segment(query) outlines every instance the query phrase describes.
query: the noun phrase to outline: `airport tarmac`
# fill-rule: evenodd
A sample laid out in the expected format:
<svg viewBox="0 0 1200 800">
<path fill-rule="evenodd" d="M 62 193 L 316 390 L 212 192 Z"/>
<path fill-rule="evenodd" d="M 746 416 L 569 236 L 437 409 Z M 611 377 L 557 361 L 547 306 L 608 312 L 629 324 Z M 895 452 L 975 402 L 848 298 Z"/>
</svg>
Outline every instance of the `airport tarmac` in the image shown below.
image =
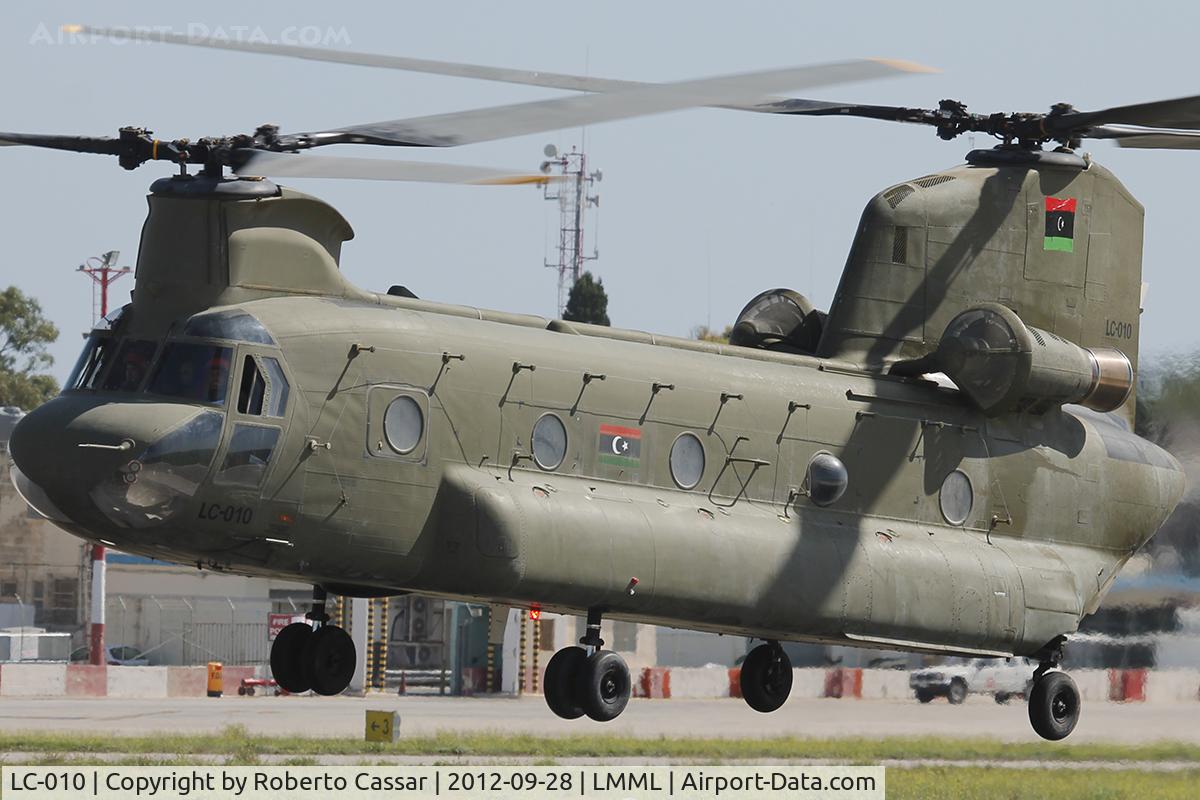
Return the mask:
<svg viewBox="0 0 1200 800">
<path fill-rule="evenodd" d="M 544 736 L 599 733 L 648 737 L 869 737 L 926 736 L 989 737 L 1012 741 L 1035 741 L 1022 701 L 1000 706 L 989 698 L 973 697 L 957 707 L 940 700 L 923 706 L 914 700 L 863 700 L 794 698 L 775 714 L 757 714 L 739 700 L 632 700 L 620 718 L 606 725 L 585 720 L 566 721 L 553 716 L 540 697 L 510 698 L 473 698 L 379 695 L 367 697 L 247 697 L 144 699 L 116 698 L 0 698 L 0 732 L 47 731 L 140 735 L 160 731 L 179 733 L 216 732 L 229 725 L 241 725 L 255 734 L 361 737 L 366 709 L 399 711 L 402 735 L 493 731 Z M 1200 743 L 1196 703 L 1085 703 L 1079 725 L 1068 741 L 1075 743 L 1089 741 L 1136 743 L 1166 740 Z"/>
</svg>

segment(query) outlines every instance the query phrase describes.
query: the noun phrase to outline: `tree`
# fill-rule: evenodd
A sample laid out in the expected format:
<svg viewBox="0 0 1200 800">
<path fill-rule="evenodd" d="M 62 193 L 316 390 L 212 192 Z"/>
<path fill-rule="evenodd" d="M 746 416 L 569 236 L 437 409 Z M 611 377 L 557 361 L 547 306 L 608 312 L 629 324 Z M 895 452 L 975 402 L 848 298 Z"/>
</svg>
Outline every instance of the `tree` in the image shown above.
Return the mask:
<svg viewBox="0 0 1200 800">
<path fill-rule="evenodd" d="M 55 325 L 44 317 L 40 304 L 13 285 L 0 294 L 0 405 L 13 405 L 30 411 L 58 393 L 59 387 L 56 380 L 44 371 L 53 364 L 53 358 L 47 351 L 47 346 L 58 338 L 59 332 Z"/>
<path fill-rule="evenodd" d="M 608 299 L 601 280 L 593 278 L 590 272 L 584 272 L 571 288 L 563 315 L 563 321 L 587 323 L 605 326 L 609 326 L 610 322 L 607 313 Z"/>
<path fill-rule="evenodd" d="M 733 325 L 727 325 L 722 332 L 718 333 L 717 331 L 711 329 L 706 325 L 701 325 L 694 328 L 691 333 L 691 338 L 696 340 L 716 343 L 727 344 L 733 329 Z"/>
</svg>

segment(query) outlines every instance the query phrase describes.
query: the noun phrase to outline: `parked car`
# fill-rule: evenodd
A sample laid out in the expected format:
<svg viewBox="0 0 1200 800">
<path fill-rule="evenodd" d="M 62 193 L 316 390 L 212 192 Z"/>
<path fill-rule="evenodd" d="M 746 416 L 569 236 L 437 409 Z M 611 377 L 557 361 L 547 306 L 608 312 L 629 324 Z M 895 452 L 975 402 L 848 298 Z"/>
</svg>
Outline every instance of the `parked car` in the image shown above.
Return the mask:
<svg viewBox="0 0 1200 800">
<path fill-rule="evenodd" d="M 150 663 L 148 659 L 144 657 L 139 649 L 131 646 L 119 645 L 106 645 L 107 657 L 107 664 L 118 666 L 146 666 Z M 87 663 L 89 659 L 89 647 L 85 645 L 72 651 L 70 658 L 71 663 Z"/>
<path fill-rule="evenodd" d="M 946 697 L 951 704 L 961 704 L 970 693 L 991 694 L 998 703 L 1006 703 L 1014 697 L 1027 697 L 1036 664 L 1024 658 L 998 659 L 977 658 L 973 659 L 959 659 L 940 665 L 911 671 L 909 684 L 919 702 L 927 703 L 940 696 Z"/>
</svg>

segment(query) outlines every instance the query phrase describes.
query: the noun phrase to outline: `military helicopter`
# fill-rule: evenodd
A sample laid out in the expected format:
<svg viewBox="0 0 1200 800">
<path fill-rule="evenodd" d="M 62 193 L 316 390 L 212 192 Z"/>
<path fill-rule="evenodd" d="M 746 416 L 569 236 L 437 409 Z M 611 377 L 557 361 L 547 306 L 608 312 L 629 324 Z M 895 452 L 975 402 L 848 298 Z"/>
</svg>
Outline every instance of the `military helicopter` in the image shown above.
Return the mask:
<svg viewBox="0 0 1200 800">
<path fill-rule="evenodd" d="M 152 184 L 132 303 L 94 330 L 61 395 L 23 418 L 11 437 L 12 479 L 32 506 L 74 534 L 152 557 L 242 574 L 279 576 L 314 584 L 311 620 L 284 629 L 270 653 L 275 679 L 288 690 L 336 694 L 347 688 L 356 658 L 351 638 L 325 615 L 326 593 L 371 597 L 409 592 L 586 616 L 586 635 L 550 659 L 543 683 L 547 704 L 558 717 L 614 720 L 626 707 L 632 684 L 627 664 L 600 639 L 603 617 L 756 637 L 740 674 L 743 698 L 757 712 L 776 711 L 789 696 L 793 671 L 780 641 L 793 640 L 985 657 L 1029 656 L 1039 662 L 1028 706 L 1033 730 L 1051 741 L 1068 736 L 1079 720 L 1080 692 L 1059 666 L 1066 637 L 1098 606 L 1120 570 L 1179 502 L 1185 479 L 1176 459 L 1130 430 L 1137 358 L 1143 208 L 1107 169 L 1074 151 L 1083 138 L 1110 138 L 1131 146 L 1190 147 L 1200 123 L 1200 97 L 1085 112 L 1058 105 L 1048 113 L 976 115 L 950 100 L 931 110 L 844 104 L 768 95 L 910 71 L 898 62 L 856 61 L 668 84 L 641 84 L 379 56 L 220 42 L 212 46 L 522 82 L 592 92 L 533 103 L 291 135 L 266 126 L 249 135 L 165 142 L 133 127 L 113 139 L 0 133 L 0 142 L 115 155 L 125 168 L 167 159 L 181 170 Z M 887 188 L 869 200 L 828 313 L 790 289 L 762 292 L 742 310 L 727 345 L 420 300 L 401 286 L 379 294 L 354 287 L 339 271 L 340 247 L 353 231 L 332 206 L 261 177 L 299 175 L 521 183 L 538 175 L 295 154 L 332 143 L 444 146 L 699 105 L 798 115 L 845 115 L 932 125 L 945 140 L 972 130 L 999 138 L 996 148 L 971 151 L 963 164 Z"/>
</svg>

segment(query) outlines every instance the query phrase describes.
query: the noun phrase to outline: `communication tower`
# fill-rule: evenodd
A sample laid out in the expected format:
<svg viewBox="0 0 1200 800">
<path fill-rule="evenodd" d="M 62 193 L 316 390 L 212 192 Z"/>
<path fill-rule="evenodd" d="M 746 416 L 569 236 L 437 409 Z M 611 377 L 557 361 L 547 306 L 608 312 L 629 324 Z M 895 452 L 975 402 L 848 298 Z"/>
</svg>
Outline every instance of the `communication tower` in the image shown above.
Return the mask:
<svg viewBox="0 0 1200 800">
<path fill-rule="evenodd" d="M 587 172 L 586 155 L 573 147 L 569 153 L 560 153 L 555 145 L 549 143 L 543 150 L 547 160 L 542 163 L 542 171 L 548 173 L 556 171 L 562 176 L 560 181 L 552 181 L 545 184 L 544 194 L 545 200 L 558 202 L 560 223 L 557 250 L 558 262 L 545 261 L 545 267 L 556 269 L 558 273 L 558 296 L 557 315 L 562 317 L 570 290 L 582 274 L 585 262 L 598 259 L 598 249 L 593 233 L 591 255 L 585 253 L 584 232 L 588 209 L 599 207 L 599 195 L 589 195 L 592 185 L 602 179 L 601 170 Z"/>
</svg>

